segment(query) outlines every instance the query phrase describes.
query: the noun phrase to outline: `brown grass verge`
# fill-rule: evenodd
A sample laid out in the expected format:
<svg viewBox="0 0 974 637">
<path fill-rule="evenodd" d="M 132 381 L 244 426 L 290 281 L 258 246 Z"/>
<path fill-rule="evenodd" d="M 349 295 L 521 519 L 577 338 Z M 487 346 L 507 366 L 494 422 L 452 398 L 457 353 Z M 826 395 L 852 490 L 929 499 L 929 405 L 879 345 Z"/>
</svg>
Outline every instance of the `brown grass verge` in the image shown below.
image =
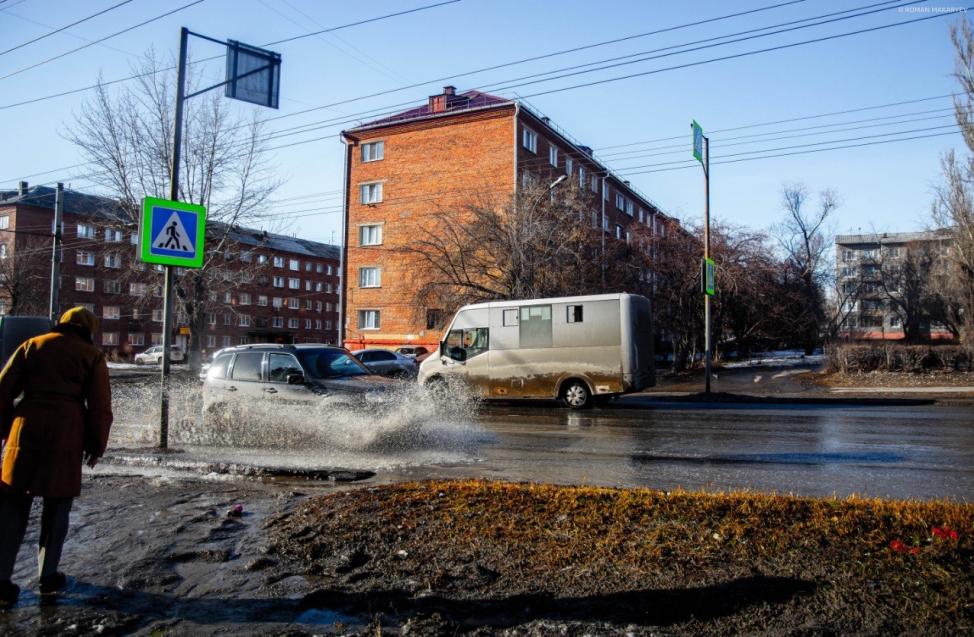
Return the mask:
<svg viewBox="0 0 974 637">
<path fill-rule="evenodd" d="M 278 553 L 305 563 L 308 573 L 335 579 L 332 583 L 350 590 L 413 585 L 410 591 L 479 600 L 542 593 L 565 601 L 563 611 L 572 614 L 572 600 L 594 601 L 636 591 L 708 591 L 724 596 L 735 581 L 798 582 L 790 594 L 753 600 L 725 611 L 668 614 L 644 610 L 600 620 L 658 624 L 704 633 L 776 631 L 783 623 L 801 621 L 811 630 L 877 633 L 909 631 L 959 633 L 974 629 L 974 505 L 949 502 L 888 501 L 856 498 L 823 499 L 744 493 L 715 494 L 501 483 L 478 480 L 411 483 L 362 489 L 313 499 L 269 523 Z M 353 546 L 360 557 L 347 569 L 334 560 Z M 353 569 L 370 573 L 372 577 L 341 578 Z"/>
</svg>

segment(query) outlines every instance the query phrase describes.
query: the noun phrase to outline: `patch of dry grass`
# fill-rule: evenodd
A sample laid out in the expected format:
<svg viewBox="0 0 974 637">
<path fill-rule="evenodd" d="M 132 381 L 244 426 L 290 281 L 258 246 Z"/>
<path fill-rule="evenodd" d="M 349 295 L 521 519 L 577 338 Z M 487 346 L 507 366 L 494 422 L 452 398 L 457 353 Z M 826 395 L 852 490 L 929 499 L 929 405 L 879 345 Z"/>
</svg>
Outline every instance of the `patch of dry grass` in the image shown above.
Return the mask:
<svg viewBox="0 0 974 637">
<path fill-rule="evenodd" d="M 869 615 L 898 630 L 937 626 L 962 631 L 974 628 L 974 506 L 968 504 L 860 499 L 820 499 L 744 493 L 714 494 L 502 483 L 477 480 L 410 483 L 363 489 L 314 499 L 273 523 L 280 551 L 308 561 L 311 570 L 327 571 L 321 559 L 346 545 L 358 546 L 372 557 L 372 567 L 422 577 L 427 588 L 445 586 L 457 563 L 476 563 L 492 569 L 508 581 L 503 593 L 572 590 L 574 595 L 713 585 L 750 574 L 794 578 L 813 583 L 815 592 L 796 603 L 812 605 L 806 612 L 835 613 L 841 606 L 857 617 Z"/>
</svg>

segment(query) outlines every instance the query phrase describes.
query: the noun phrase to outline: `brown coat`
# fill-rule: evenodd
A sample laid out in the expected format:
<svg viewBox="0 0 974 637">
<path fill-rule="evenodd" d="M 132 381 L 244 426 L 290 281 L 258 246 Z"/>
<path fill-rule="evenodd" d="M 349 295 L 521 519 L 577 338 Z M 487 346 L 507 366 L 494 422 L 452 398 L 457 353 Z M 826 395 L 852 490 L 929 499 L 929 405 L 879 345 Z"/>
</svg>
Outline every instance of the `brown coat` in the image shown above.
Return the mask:
<svg viewBox="0 0 974 637">
<path fill-rule="evenodd" d="M 50 333 L 30 339 L 20 346 L 0 374 L 0 438 L 7 438 L 3 459 L 0 489 L 3 493 L 28 493 L 39 496 L 74 497 L 80 495 L 84 431 L 84 401 L 88 406 L 97 444 L 95 457 L 102 457 L 107 445 L 113 418 L 108 370 L 105 355 L 70 324 L 66 330 L 62 324 Z M 24 391 L 24 397 L 15 408 L 14 401 Z"/>
</svg>

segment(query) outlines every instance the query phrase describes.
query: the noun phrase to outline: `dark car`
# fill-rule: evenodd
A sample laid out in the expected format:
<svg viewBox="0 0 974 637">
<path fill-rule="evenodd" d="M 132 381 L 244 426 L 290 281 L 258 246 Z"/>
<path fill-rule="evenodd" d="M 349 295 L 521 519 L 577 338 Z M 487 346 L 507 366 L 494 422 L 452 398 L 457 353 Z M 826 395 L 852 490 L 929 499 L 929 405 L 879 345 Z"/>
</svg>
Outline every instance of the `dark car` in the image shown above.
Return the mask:
<svg viewBox="0 0 974 637">
<path fill-rule="evenodd" d="M 372 373 L 344 348 L 313 344 L 285 345 L 260 344 L 233 347 L 221 350 L 208 368 L 203 386 L 203 414 L 208 421 L 219 417 L 235 407 L 237 412 L 251 415 L 277 403 L 320 406 L 341 405 L 359 407 L 386 403 L 397 386 L 395 382 Z"/>
<path fill-rule="evenodd" d="M 414 359 L 388 350 L 380 349 L 364 349 L 350 352 L 360 361 L 376 374 L 392 378 L 405 379 L 418 374 L 418 368 Z"/>
</svg>

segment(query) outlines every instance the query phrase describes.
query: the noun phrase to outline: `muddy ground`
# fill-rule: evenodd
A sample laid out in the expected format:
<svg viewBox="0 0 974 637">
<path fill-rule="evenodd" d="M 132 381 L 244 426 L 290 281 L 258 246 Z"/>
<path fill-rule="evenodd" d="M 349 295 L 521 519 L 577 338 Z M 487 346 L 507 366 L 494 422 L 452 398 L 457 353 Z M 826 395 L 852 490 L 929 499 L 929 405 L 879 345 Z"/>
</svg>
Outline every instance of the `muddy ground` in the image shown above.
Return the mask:
<svg viewBox="0 0 974 637">
<path fill-rule="evenodd" d="M 0 613 L 0 635 L 643 635 L 751 634 L 774 635 L 847 634 L 877 635 L 898 633 L 883 615 L 882 606 L 864 608 L 828 591 L 834 574 L 816 571 L 816 565 L 762 563 L 697 566 L 683 559 L 659 581 L 648 582 L 623 568 L 552 572 L 551 578 L 540 575 L 528 549 L 504 554 L 474 540 L 456 543 L 412 515 L 405 531 L 395 510 L 345 505 L 385 489 L 364 483 L 337 483 L 239 477 L 123 474 L 115 467 L 87 473 L 82 496 L 76 502 L 62 566 L 70 578 L 62 596 L 48 603 L 36 594 L 35 516 L 14 577 L 24 589 L 17 607 Z M 922 624 L 924 634 L 950 634 L 952 628 Z M 228 515 L 237 504 L 243 506 L 240 517 Z M 432 493 L 431 512 L 441 495 Z M 971 607 L 959 612 L 970 620 Z"/>
</svg>

